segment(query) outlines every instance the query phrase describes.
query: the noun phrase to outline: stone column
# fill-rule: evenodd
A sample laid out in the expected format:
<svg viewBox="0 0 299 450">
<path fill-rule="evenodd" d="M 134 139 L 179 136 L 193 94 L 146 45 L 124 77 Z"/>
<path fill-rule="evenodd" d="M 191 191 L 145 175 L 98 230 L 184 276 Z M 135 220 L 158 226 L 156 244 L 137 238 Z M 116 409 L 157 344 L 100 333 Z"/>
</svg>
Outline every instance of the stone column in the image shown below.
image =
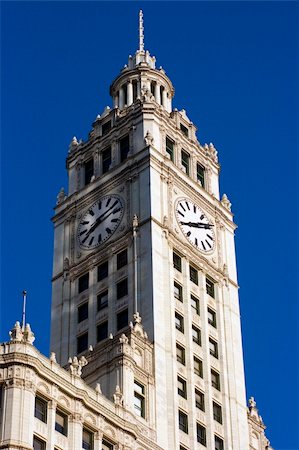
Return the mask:
<svg viewBox="0 0 299 450">
<path fill-rule="evenodd" d="M 118 107 L 119 106 L 119 102 L 118 93 L 116 93 L 113 100 L 114 102 L 114 108 Z"/>
<path fill-rule="evenodd" d="M 55 422 L 56 412 L 57 402 L 54 400 L 48 402 L 47 417 L 48 437 L 47 443 L 48 447 L 47 447 L 49 450 L 54 448 L 55 440 L 55 432 L 52 430 L 55 430 Z"/>
<path fill-rule="evenodd" d="M 69 426 L 68 439 L 69 447 L 73 450 L 82 450 L 82 446 L 83 426 L 83 422 L 82 417 L 79 413 L 75 413 L 69 416 Z"/>
<path fill-rule="evenodd" d="M 155 98 L 157 102 L 157 103 L 161 104 L 160 86 L 160 84 L 156 83 L 155 88 Z"/>
<path fill-rule="evenodd" d="M 167 94 L 165 89 L 163 89 L 162 96 L 162 104 L 165 108 L 166 110 L 167 108 Z"/>
<path fill-rule="evenodd" d="M 140 99 L 141 95 L 141 83 L 139 79 L 137 82 L 137 98 Z"/>
<path fill-rule="evenodd" d="M 128 80 L 127 89 L 127 105 L 130 106 L 133 102 L 133 87 L 131 79 L 129 82 Z"/>
<path fill-rule="evenodd" d="M 94 433 L 94 450 L 101 450 L 102 448 L 103 433 L 100 431 L 98 431 Z"/>
<path fill-rule="evenodd" d="M 119 91 L 119 107 L 121 110 L 124 106 L 124 90 L 122 86 Z"/>
</svg>

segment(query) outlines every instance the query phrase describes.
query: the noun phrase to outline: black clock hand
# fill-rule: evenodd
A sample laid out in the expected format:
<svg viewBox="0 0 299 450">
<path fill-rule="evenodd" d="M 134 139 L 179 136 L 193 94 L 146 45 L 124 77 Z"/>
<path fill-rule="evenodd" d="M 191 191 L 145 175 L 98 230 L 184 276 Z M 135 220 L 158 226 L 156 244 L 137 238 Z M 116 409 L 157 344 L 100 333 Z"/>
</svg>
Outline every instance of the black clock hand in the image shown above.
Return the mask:
<svg viewBox="0 0 299 450">
<path fill-rule="evenodd" d="M 98 226 L 112 214 L 114 214 L 121 210 L 120 209 L 119 207 L 117 208 L 115 208 L 112 212 L 111 209 L 113 208 L 110 208 L 104 213 L 99 216 L 91 227 L 88 231 L 85 237 L 88 237 Z M 107 214 L 108 213 L 110 214 Z"/>
<path fill-rule="evenodd" d="M 210 228 L 214 226 L 213 224 L 208 224 L 197 222 L 181 222 L 183 221 L 179 222 L 183 225 L 186 225 L 191 227 L 207 229 L 212 229 Z"/>
</svg>

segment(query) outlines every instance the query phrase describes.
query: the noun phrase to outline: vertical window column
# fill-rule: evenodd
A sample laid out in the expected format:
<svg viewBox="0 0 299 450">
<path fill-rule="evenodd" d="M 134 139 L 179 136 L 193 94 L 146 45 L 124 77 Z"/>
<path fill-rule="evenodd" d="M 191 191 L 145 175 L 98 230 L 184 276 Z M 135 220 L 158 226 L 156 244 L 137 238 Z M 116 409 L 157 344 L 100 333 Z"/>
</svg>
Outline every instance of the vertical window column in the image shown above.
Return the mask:
<svg viewBox="0 0 299 450">
<path fill-rule="evenodd" d="M 161 97 L 160 88 L 160 84 L 156 83 L 155 86 L 155 99 L 157 103 L 161 104 Z"/>
<path fill-rule="evenodd" d="M 121 110 L 124 106 L 124 99 L 125 95 L 124 94 L 124 89 L 122 85 L 119 90 L 119 107 Z"/>
<path fill-rule="evenodd" d="M 127 84 L 127 105 L 130 106 L 133 102 L 133 87 L 132 82 L 130 79 Z"/>
</svg>

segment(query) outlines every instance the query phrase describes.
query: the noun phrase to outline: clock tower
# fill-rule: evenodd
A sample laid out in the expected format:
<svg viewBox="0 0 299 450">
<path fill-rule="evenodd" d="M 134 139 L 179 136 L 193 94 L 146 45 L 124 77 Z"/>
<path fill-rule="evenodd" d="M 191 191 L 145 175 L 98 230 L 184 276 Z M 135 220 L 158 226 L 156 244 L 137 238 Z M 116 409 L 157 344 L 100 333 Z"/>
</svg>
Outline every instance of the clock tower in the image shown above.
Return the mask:
<svg viewBox="0 0 299 450">
<path fill-rule="evenodd" d="M 201 144 L 196 135 L 197 129 L 183 110 L 172 109 L 174 88 L 163 68 L 156 69 L 156 59 L 144 50 L 143 19 L 140 11 L 139 24 L 139 47 L 110 86 L 113 107 L 106 107 L 101 115 L 97 116 L 86 141 L 72 139 L 67 158 L 68 194 L 60 190 L 53 220 L 55 233 L 54 247 L 51 347 L 61 365 L 67 365 L 69 358 L 77 355 L 84 356 L 89 363 L 83 370 L 82 378 L 93 387 L 100 385 L 103 393 L 109 398 L 119 395 L 123 404 L 140 418 L 140 426 L 146 422 L 155 432 L 158 445 L 165 449 L 191 449 L 244 450 L 249 448 L 249 442 L 234 240 L 235 225 L 227 195 L 219 196 L 219 168 L 217 152 L 213 144 Z M 119 349 L 134 333 L 133 354 L 121 353 Z"/>
</svg>

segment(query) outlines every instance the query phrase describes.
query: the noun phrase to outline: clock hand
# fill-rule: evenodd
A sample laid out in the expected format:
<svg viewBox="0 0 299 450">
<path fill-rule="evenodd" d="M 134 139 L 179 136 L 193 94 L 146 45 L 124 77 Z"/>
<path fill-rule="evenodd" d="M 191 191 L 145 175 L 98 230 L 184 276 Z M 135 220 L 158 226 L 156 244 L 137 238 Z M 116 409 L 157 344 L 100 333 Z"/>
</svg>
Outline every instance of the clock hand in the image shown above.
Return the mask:
<svg viewBox="0 0 299 450">
<path fill-rule="evenodd" d="M 98 226 L 112 214 L 114 214 L 120 210 L 119 206 L 118 208 L 115 208 L 112 212 L 111 209 L 113 208 L 110 208 L 104 213 L 99 216 L 94 223 L 90 228 L 85 236 L 86 237 L 88 237 Z M 108 213 L 110 214 L 107 214 Z"/>
<path fill-rule="evenodd" d="M 191 227 L 207 229 L 212 229 L 210 228 L 214 226 L 213 224 L 207 224 L 199 222 L 181 222 L 183 221 L 179 222 L 183 225 L 186 225 Z"/>
</svg>

